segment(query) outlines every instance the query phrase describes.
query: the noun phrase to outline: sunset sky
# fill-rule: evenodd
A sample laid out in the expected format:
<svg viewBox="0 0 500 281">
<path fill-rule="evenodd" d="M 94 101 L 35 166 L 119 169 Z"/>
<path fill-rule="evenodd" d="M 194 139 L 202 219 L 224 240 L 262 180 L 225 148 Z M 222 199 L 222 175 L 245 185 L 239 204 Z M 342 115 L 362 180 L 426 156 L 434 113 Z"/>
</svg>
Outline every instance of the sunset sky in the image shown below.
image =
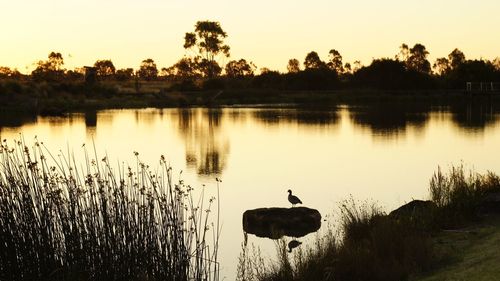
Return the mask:
<svg viewBox="0 0 500 281">
<path fill-rule="evenodd" d="M 373 58 L 392 57 L 398 52 L 398 47 L 403 41 L 411 45 L 418 42 L 422 43 L 429 49 L 431 63 L 437 57 L 445 56 L 455 47 L 460 48 L 468 58 L 478 58 L 493 59 L 500 55 L 500 38 L 497 30 L 500 25 L 500 0 L 421 0 L 417 1 L 385 0 L 376 1 L 370 0 L 271 0 L 238 1 L 232 0 L 197 1 L 191 0 L 0 0 L 0 66 L 16 67 L 22 72 L 32 71 L 35 61 L 46 58 L 49 52 L 56 51 L 63 53 L 67 69 L 92 64 L 98 59 L 111 59 L 117 68 L 132 67 L 137 68 L 142 60 L 149 57 L 155 60 L 159 68 L 171 65 L 186 53 L 182 46 L 185 32 L 192 31 L 197 20 L 218 20 L 229 36 L 226 42 L 231 46 L 231 59 L 245 58 L 254 62 L 258 66 L 284 71 L 289 58 L 297 58 L 302 62 L 308 51 L 315 50 L 325 60 L 330 49 L 335 48 L 343 55 L 345 63 L 360 59 L 363 64 L 369 64 Z"/>
</svg>

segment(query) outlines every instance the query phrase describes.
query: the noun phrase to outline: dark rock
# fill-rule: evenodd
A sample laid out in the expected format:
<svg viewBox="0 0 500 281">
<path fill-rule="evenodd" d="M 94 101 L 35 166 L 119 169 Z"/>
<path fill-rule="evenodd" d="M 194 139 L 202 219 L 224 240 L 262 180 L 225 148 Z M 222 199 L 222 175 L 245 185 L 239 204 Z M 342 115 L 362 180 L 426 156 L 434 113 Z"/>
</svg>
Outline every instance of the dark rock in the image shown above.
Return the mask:
<svg viewBox="0 0 500 281">
<path fill-rule="evenodd" d="M 393 211 L 388 215 L 391 217 L 409 217 L 407 218 L 415 217 L 419 217 L 431 215 L 433 214 L 437 207 L 435 203 L 431 201 L 414 200 L 406 204 Z"/>
<path fill-rule="evenodd" d="M 296 207 L 294 208 L 262 208 L 245 211 L 243 215 L 243 229 L 246 233 L 250 233 L 260 237 L 265 237 L 273 239 L 278 239 L 284 236 L 295 237 L 301 237 L 318 230 L 321 226 L 321 214 L 317 210 L 304 207 Z"/>
</svg>

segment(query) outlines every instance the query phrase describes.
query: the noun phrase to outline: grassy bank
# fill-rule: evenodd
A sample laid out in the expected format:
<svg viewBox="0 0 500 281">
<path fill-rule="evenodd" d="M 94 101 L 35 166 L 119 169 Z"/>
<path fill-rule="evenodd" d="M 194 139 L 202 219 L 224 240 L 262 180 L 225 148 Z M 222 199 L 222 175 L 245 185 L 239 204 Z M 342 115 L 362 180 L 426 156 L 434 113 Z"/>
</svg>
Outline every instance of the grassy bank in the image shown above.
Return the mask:
<svg viewBox="0 0 500 281">
<path fill-rule="evenodd" d="M 446 275 L 448 271 L 461 266 L 467 266 L 456 274 L 474 277 L 466 280 L 476 280 L 473 274 L 479 274 L 480 269 L 493 261 L 500 249 L 496 243 L 500 233 L 498 217 L 485 219 L 485 214 L 492 213 L 497 206 L 488 201 L 492 194 L 500 194 L 500 178 L 492 173 L 484 174 L 468 173 L 461 167 L 454 167 L 447 173 L 443 173 L 439 170 L 434 174 L 430 182 L 430 201 L 415 201 L 387 215 L 374 205 L 357 203 L 351 200 L 342 205 L 340 209 L 340 218 L 337 224 L 340 231 L 340 235 L 333 235 L 333 227 L 310 248 L 300 250 L 292 255 L 286 253 L 284 240 L 278 248 L 278 262 L 270 266 L 265 263 L 255 264 L 240 257 L 240 280 L 370 280 L 399 281 L 425 277 L 429 280 L 444 280 L 438 278 Z M 479 228 L 479 234 L 472 235 L 467 229 L 485 222 L 493 223 L 493 227 Z M 499 267 L 492 264 L 485 276 L 496 273 Z M 242 257 L 249 257 L 248 248 L 243 246 Z M 480 257 L 482 253 L 487 254 L 483 261 Z M 465 243 L 462 238 L 464 234 L 468 237 Z M 259 260 L 254 257 L 250 260 Z"/>
<path fill-rule="evenodd" d="M 0 280 L 218 280 L 219 267 L 217 261 L 218 241 L 220 228 L 218 223 L 210 224 L 218 217 L 211 218 L 210 211 L 217 202 L 214 197 L 208 200 L 192 195 L 193 188 L 181 182 L 174 183 L 171 168 L 161 156 L 159 168 L 154 172 L 137 158 L 135 167 L 112 167 L 106 157 L 100 158 L 85 151 L 85 161 L 78 164 L 71 154 L 54 157 L 38 142 L 29 150 L 21 141 L 11 147 L 4 141 L 0 147 Z"/>
<path fill-rule="evenodd" d="M 450 253 L 448 262 L 439 269 L 416 276 L 411 279 L 413 281 L 441 281 L 464 280 L 473 280 L 482 281 L 497 280 L 500 275 L 500 216 L 494 215 L 495 216 L 485 217 L 481 222 L 469 225 L 465 228 L 458 231 L 447 231 L 439 233 L 433 240 L 440 248 Z"/>
</svg>

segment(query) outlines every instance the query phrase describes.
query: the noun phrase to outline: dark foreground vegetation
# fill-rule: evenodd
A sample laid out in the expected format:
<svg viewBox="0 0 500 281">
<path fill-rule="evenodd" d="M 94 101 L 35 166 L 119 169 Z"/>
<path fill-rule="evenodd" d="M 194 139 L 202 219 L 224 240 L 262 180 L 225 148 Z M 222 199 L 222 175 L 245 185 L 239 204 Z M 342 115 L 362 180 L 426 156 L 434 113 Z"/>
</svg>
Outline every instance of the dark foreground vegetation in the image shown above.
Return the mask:
<svg viewBox="0 0 500 281">
<path fill-rule="evenodd" d="M 238 274 L 238 280 L 352 280 L 399 281 L 417 277 L 441 268 L 454 261 L 456 257 L 456 246 L 450 246 L 443 242 L 444 233 L 468 233 L 462 229 L 484 219 L 484 215 L 500 211 L 500 201 L 491 202 L 491 196 L 500 194 L 500 177 L 492 173 L 482 175 L 474 173 L 467 174 L 462 167 L 454 167 L 446 175 L 439 170 L 434 174 L 430 182 L 430 201 L 416 201 L 387 215 L 374 205 L 365 204 L 357 205 L 352 199 L 341 206 L 340 223 L 341 235 L 336 235 L 331 228 L 319 238 L 311 248 L 300 250 L 293 255 L 287 254 L 285 241 L 278 242 L 278 262 L 269 267 L 260 256 L 259 252 L 244 245 L 240 259 Z"/>
<path fill-rule="evenodd" d="M 20 142 L 12 147 L 3 142 L 0 149 L 0 280 L 218 280 L 219 269 L 217 261 L 219 230 L 218 222 L 212 225 L 209 215 L 214 200 L 195 199 L 192 194 L 192 188 L 181 181 L 177 184 L 173 183 L 171 169 L 161 157 L 160 168 L 155 174 L 149 168 L 138 160 L 135 168 L 124 167 L 112 168 L 106 158 L 98 160 L 87 153 L 85 163 L 77 163 L 73 157 L 58 155 L 57 160 L 38 142 L 31 151 Z"/>
<path fill-rule="evenodd" d="M 451 93 L 500 93 L 500 58 L 491 59 L 467 59 L 464 53 L 457 48 L 445 57 L 438 58 L 433 64 L 428 60 L 429 52 L 423 44 L 417 43 L 412 47 L 402 43 L 395 57 L 374 59 L 369 65 L 364 65 L 359 61 L 345 63 L 339 51 L 332 49 L 327 53 L 328 59 L 323 59 L 315 50 L 306 54 L 302 63 L 294 57 L 288 61 L 286 73 L 263 67 L 258 71 L 253 63 L 242 58 L 230 60 L 224 66 L 219 62 L 230 57 L 230 48 L 224 41 L 228 36 L 219 23 L 210 21 L 200 21 L 195 24 L 195 31 L 186 33 L 183 46 L 192 55 L 183 57 L 171 66 L 159 69 L 153 59 L 149 58 L 143 60 L 137 69 L 131 68 L 116 69 L 111 59 L 98 59 L 93 66 L 84 66 L 70 70 L 64 68 L 64 59 L 61 53 L 51 52 L 46 60 L 38 61 L 34 70 L 28 75 L 7 67 L 0 67 L 0 108 L 30 111 L 45 114 L 59 114 L 69 111 L 100 108 L 202 106 L 233 104 L 274 103 L 334 102 L 340 99 L 351 99 L 387 97 L 388 92 L 395 93 L 389 98 L 408 97 L 436 98 Z"/>
</svg>

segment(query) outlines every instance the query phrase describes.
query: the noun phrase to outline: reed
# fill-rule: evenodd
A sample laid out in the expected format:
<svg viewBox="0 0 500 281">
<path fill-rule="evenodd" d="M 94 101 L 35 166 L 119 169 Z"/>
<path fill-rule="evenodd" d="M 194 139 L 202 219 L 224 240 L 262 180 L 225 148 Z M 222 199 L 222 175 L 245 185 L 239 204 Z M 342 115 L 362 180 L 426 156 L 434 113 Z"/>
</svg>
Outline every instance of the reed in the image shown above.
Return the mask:
<svg viewBox="0 0 500 281">
<path fill-rule="evenodd" d="M 173 184 L 172 169 L 161 155 L 158 169 L 154 172 L 140 160 L 136 152 L 136 167 L 117 166 L 112 168 L 106 156 L 99 161 L 94 148 L 93 157 L 84 146 L 85 161 L 78 164 L 72 152 L 53 156 L 42 143 L 36 142 L 30 150 L 21 140 L 11 146 L 4 140 L 0 147 L 0 280 L 219 280 L 219 267 L 217 261 L 217 252 L 220 229 L 218 221 L 219 202 L 213 197 L 205 200 L 203 190 L 197 192 L 199 198 L 193 194 L 193 188 L 182 181 Z M 215 216 L 217 223 L 213 223 L 211 212 L 215 203 L 217 208 Z"/>
</svg>

